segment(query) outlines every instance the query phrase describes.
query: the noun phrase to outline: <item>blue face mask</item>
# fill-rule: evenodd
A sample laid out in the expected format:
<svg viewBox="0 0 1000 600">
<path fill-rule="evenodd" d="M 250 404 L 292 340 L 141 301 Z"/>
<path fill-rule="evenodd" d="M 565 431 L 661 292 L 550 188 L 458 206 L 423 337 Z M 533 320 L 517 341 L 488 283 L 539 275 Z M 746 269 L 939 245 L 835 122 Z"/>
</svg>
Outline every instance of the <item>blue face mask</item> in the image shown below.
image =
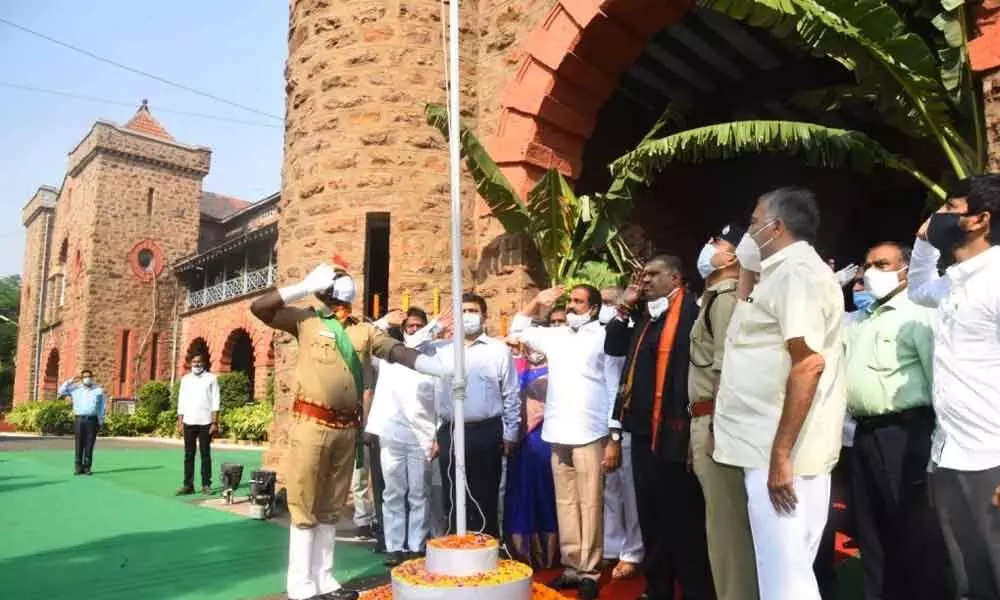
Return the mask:
<svg viewBox="0 0 1000 600">
<path fill-rule="evenodd" d="M 853 302 L 857 310 L 863 311 L 869 309 L 877 300 L 875 296 L 870 292 L 865 290 L 853 291 Z"/>
</svg>

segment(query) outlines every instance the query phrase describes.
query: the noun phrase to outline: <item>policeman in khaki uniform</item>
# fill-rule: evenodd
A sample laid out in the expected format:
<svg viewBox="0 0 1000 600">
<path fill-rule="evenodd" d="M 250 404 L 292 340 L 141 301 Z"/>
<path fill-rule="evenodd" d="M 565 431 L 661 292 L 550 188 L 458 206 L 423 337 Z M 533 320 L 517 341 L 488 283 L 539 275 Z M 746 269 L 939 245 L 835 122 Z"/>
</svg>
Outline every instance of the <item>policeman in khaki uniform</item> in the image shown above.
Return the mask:
<svg viewBox="0 0 1000 600">
<path fill-rule="evenodd" d="M 745 230 L 737 226 L 727 225 L 707 242 L 699 254 L 697 267 L 706 284 L 699 313 L 691 334 L 688 388 L 691 414 L 691 459 L 692 467 L 701 485 L 706 505 L 706 535 L 713 579 L 718 600 L 757 600 L 758 594 L 755 560 L 746 505 L 747 500 L 742 469 L 717 463 L 713 459 L 712 422 L 716 395 L 722 370 L 727 330 L 737 303 L 737 288 L 740 266 L 734 252 Z"/>
<path fill-rule="evenodd" d="M 421 355 L 369 324 L 350 316 L 355 290 L 354 282 L 341 261 L 339 266 L 319 265 L 302 282 L 262 295 L 251 306 L 251 313 L 268 325 L 296 336 L 299 348 L 295 374 L 296 394 L 292 409 L 294 420 L 289 433 L 291 443 L 286 466 L 287 497 L 291 520 L 288 568 L 286 586 L 289 600 L 355 600 L 358 592 L 344 589 L 333 575 L 335 528 L 341 507 L 346 503 L 356 456 L 362 415 L 363 372 L 371 367 L 371 356 L 391 362 L 396 362 L 428 375 L 447 376 L 451 371 L 433 357 Z M 287 306 L 312 294 L 323 304 L 319 310 Z"/>
</svg>

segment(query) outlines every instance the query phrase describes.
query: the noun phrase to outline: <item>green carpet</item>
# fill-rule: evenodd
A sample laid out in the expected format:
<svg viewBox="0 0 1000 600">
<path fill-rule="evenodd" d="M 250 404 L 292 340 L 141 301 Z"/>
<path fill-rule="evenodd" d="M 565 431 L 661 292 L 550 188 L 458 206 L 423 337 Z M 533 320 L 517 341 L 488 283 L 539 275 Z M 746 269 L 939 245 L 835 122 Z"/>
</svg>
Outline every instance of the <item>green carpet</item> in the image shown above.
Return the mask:
<svg viewBox="0 0 1000 600">
<path fill-rule="evenodd" d="M 282 592 L 288 533 L 281 527 L 193 505 L 190 497 L 178 498 L 172 495 L 182 480 L 181 449 L 101 449 L 98 440 L 93 477 L 72 476 L 72 452 L 47 450 L 0 453 L 0 597 L 24 599 L 83 598 L 90 600 L 140 599 L 147 600 L 232 600 L 256 597 Z M 337 576 L 343 581 L 382 572 L 377 557 L 366 548 L 340 544 L 337 553 Z M 254 451 L 213 451 L 215 471 L 223 461 L 245 464 L 244 481 L 260 463 L 262 453 Z"/>
</svg>

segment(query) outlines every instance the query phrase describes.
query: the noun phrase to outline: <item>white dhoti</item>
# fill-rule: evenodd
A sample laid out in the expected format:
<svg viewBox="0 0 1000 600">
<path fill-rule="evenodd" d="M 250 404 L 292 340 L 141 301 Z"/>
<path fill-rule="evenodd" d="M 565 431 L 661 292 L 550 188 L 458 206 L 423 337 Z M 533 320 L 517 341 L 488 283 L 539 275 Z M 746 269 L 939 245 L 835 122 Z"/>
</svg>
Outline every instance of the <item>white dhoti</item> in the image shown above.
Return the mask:
<svg viewBox="0 0 1000 600">
<path fill-rule="evenodd" d="M 636 564 L 643 562 L 644 552 L 639 522 L 631 460 L 631 434 L 623 432 L 621 444 L 622 450 L 621 465 L 617 470 L 605 476 L 604 503 L 604 558 Z"/>
<path fill-rule="evenodd" d="M 420 552 L 427 537 L 429 525 L 430 467 L 426 455 L 421 447 L 417 445 L 383 442 L 380 455 L 382 472 L 385 483 L 382 508 L 384 524 L 383 529 L 386 551 L 391 552 L 409 551 Z"/>
<path fill-rule="evenodd" d="M 760 600 L 821 600 L 820 591 L 812 568 L 827 520 L 830 497 L 830 474 L 794 477 L 794 487 L 798 503 L 792 514 L 778 514 L 770 500 L 767 487 L 768 471 L 761 469 L 745 471 L 745 480 L 748 502 L 748 511 L 756 559 Z"/>
</svg>

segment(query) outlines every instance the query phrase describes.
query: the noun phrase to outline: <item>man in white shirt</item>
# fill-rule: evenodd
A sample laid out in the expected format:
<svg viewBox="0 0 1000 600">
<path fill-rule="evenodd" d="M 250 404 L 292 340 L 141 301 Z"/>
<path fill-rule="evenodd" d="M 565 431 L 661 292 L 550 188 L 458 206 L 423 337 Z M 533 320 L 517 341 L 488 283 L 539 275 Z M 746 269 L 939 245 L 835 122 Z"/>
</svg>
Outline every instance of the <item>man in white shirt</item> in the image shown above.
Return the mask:
<svg viewBox="0 0 1000 600">
<path fill-rule="evenodd" d="M 436 418 L 433 379 L 401 366 L 377 360 L 372 362 L 379 374 L 365 431 L 378 437 L 380 452 L 379 464 L 385 484 L 382 503 L 383 528 L 386 554 L 385 564 L 391 568 L 404 560 L 404 550 L 413 555 L 420 554 L 428 534 L 429 486 L 430 478 L 429 467 L 435 448 Z M 411 306 L 407 311 L 401 329 L 405 345 L 419 349 L 422 340 L 418 332 L 427 325 L 427 314 L 419 308 Z"/>
<path fill-rule="evenodd" d="M 1000 598 L 1000 512 L 990 502 L 1000 483 L 1000 299 L 1000 234 L 992 221 L 1000 217 L 1000 175 L 985 175 L 969 178 L 918 231 L 910 263 L 910 300 L 937 309 L 933 317 L 934 341 L 932 400 L 938 423 L 931 451 L 933 496 L 948 549 L 960 598 Z M 953 262 L 941 276 L 937 269 L 941 257 Z"/>
<path fill-rule="evenodd" d="M 190 365 L 191 371 L 182 377 L 178 396 L 177 425 L 178 431 L 183 434 L 184 444 L 184 478 L 182 487 L 177 491 L 177 495 L 186 495 L 193 494 L 194 462 L 196 443 L 200 452 L 202 493 L 210 495 L 212 472 L 210 444 L 212 436 L 218 432 L 218 414 L 220 406 L 220 391 L 216 375 L 206 371 L 206 358 L 199 353 L 191 358 Z"/>
<path fill-rule="evenodd" d="M 605 331 L 597 319 L 601 301 L 600 292 L 591 285 L 577 285 L 571 290 L 567 307 L 567 327 L 557 328 L 531 327 L 532 317 L 542 308 L 550 307 L 565 293 L 561 285 L 541 292 L 516 315 L 511 326 L 512 335 L 533 349 L 546 355 L 549 369 L 542 439 L 552 445 L 552 467 L 554 480 L 561 555 L 565 572 L 549 586 L 558 589 L 579 587 L 579 598 L 597 598 L 601 562 L 603 557 L 604 479 L 610 415 L 616 394 L 623 359 L 609 357 L 604 353 Z M 613 427 L 621 429 L 616 421 Z"/>
<path fill-rule="evenodd" d="M 628 579 L 638 576 L 644 553 L 631 460 L 631 432 L 621 431 L 621 464 L 619 468 L 605 474 L 604 509 L 604 561 L 612 562 L 617 561 L 612 572 L 612 579 Z M 621 287 L 608 287 L 601 290 L 602 305 L 598 314 L 598 321 L 604 326 L 617 316 L 618 308 L 623 299 L 624 291 Z M 624 362 L 624 357 L 608 357 L 614 360 Z M 622 365 L 618 365 L 619 378 Z"/>
<path fill-rule="evenodd" d="M 759 198 L 748 231 L 735 251 L 743 269 L 760 272 L 760 281 L 748 300 L 738 303 L 728 331 L 713 425 L 715 461 L 744 469 L 750 523 L 753 538 L 761 600 L 820 600 L 813 564 L 827 519 L 830 493 L 830 473 L 839 458 L 846 401 L 842 361 L 843 295 L 830 268 L 812 247 L 819 227 L 819 210 L 811 192 L 797 188 L 782 188 Z"/>
<path fill-rule="evenodd" d="M 483 532 L 499 539 L 499 502 L 503 457 L 515 449 L 520 435 L 521 411 L 519 380 L 510 350 L 505 342 L 485 335 L 483 326 L 487 316 L 486 301 L 476 293 L 464 293 L 462 321 L 465 336 L 466 394 L 464 404 L 467 499 L 466 524 L 469 532 Z M 456 516 L 453 510 L 455 471 L 452 443 L 453 416 L 452 379 L 448 377 L 434 381 L 438 421 L 437 442 L 440 453 L 439 460 L 446 512 L 451 532 L 457 531 Z M 424 352 L 447 365 L 454 365 L 452 340 L 428 343 Z"/>
</svg>

